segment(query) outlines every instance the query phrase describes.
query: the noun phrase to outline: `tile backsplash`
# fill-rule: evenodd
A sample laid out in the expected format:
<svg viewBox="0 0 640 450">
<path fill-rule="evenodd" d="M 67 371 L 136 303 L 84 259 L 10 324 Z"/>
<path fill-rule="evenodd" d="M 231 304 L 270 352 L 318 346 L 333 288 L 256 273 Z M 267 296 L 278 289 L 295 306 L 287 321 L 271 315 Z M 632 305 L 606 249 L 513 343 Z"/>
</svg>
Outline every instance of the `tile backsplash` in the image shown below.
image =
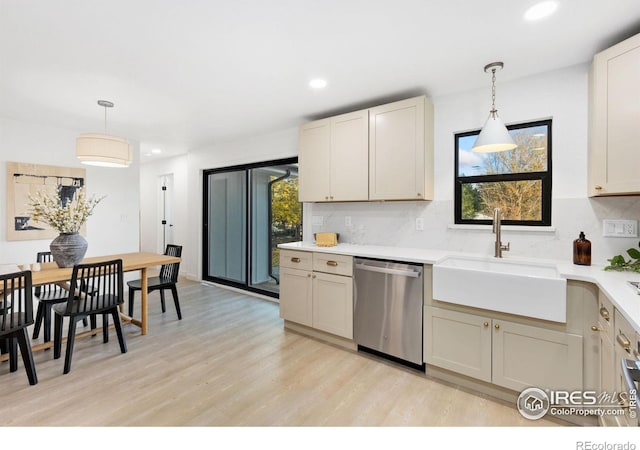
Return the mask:
<svg viewBox="0 0 640 450">
<path fill-rule="evenodd" d="M 305 206 L 305 240 L 313 240 L 312 232 L 327 231 L 340 233 L 340 241 L 355 244 L 381 245 L 452 250 L 492 255 L 495 237 L 490 226 L 453 226 L 453 201 L 400 202 L 313 203 Z M 506 255 L 545 258 L 572 261 L 572 244 L 582 230 L 592 244 L 592 265 L 606 265 L 608 259 L 617 254 L 625 254 L 628 247 L 638 247 L 639 238 L 602 237 L 602 220 L 607 219 L 625 219 L 640 220 L 640 197 L 609 197 L 603 198 L 553 199 L 552 227 L 518 229 L 518 227 L 503 227 L 502 242 L 510 242 L 511 250 Z M 416 218 L 423 218 L 424 230 L 416 230 Z M 311 216 L 322 217 L 322 225 L 312 225 Z M 351 225 L 345 225 L 345 219 L 349 215 Z"/>
</svg>

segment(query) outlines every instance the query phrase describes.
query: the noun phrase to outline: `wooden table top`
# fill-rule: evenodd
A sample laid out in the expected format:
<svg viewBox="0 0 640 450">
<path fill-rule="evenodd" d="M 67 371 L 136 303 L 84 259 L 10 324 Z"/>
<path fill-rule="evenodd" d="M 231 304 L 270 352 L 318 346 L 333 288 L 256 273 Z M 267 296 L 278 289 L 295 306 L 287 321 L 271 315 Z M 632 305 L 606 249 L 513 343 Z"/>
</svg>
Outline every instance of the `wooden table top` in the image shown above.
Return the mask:
<svg viewBox="0 0 640 450">
<path fill-rule="evenodd" d="M 134 253 L 128 253 L 91 257 L 83 259 L 82 263 L 91 263 L 107 261 L 117 259 L 122 259 L 124 272 L 143 269 L 145 268 L 180 262 L 181 258 L 160 254 L 145 252 L 136 252 Z M 73 268 L 59 268 L 54 261 L 53 263 L 42 263 L 40 271 L 32 271 L 32 282 L 33 286 L 70 280 Z"/>
</svg>

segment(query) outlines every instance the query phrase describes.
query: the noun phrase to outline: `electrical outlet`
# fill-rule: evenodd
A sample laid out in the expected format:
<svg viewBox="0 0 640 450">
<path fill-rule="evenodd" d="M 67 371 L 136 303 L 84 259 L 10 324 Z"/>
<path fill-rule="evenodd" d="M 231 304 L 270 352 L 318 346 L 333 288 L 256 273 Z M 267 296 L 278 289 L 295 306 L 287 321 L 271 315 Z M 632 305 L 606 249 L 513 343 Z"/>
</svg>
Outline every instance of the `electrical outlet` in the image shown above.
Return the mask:
<svg viewBox="0 0 640 450">
<path fill-rule="evenodd" d="M 312 216 L 312 225 L 315 226 L 322 226 L 323 224 L 323 216 Z"/>
<path fill-rule="evenodd" d="M 352 224 L 351 216 L 345 216 L 345 226 L 351 226 Z"/>
<path fill-rule="evenodd" d="M 636 220 L 603 220 L 603 237 L 638 237 L 638 229 Z"/>
<path fill-rule="evenodd" d="M 422 218 L 416 218 L 415 222 L 415 226 L 416 230 L 421 231 L 425 230 L 424 229 L 424 219 Z"/>
</svg>

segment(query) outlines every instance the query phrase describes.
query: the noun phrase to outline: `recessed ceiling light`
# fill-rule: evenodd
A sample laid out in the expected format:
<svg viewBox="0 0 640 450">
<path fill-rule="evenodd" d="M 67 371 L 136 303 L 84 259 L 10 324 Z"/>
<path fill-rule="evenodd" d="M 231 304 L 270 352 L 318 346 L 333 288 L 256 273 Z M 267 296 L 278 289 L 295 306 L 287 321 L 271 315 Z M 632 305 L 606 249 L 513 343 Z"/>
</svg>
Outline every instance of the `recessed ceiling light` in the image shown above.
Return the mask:
<svg viewBox="0 0 640 450">
<path fill-rule="evenodd" d="M 327 81 L 323 79 L 317 78 L 318 79 L 313 79 L 309 82 L 309 86 L 315 89 L 321 89 L 326 87 L 327 85 Z"/>
<path fill-rule="evenodd" d="M 154 154 L 161 154 L 162 152 L 162 150 L 158 148 L 155 148 L 151 150 L 151 153 Z"/>
<path fill-rule="evenodd" d="M 525 20 L 532 21 L 539 20 L 548 16 L 554 13 L 558 6 L 557 2 L 553 1 L 543 1 L 532 6 L 525 12 L 524 16 Z"/>
</svg>

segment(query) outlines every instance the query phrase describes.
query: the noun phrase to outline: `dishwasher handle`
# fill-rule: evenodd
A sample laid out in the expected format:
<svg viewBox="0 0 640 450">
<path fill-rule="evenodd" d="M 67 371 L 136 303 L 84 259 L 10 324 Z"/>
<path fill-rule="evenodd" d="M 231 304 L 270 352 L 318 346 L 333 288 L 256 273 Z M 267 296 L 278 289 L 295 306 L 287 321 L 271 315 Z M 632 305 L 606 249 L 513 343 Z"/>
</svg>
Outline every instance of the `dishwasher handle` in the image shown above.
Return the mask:
<svg viewBox="0 0 640 450">
<path fill-rule="evenodd" d="M 356 263 L 355 265 L 356 269 L 386 274 L 416 278 L 420 278 L 420 271 L 409 270 L 395 269 L 383 267 L 373 266 L 362 263 Z"/>
</svg>

